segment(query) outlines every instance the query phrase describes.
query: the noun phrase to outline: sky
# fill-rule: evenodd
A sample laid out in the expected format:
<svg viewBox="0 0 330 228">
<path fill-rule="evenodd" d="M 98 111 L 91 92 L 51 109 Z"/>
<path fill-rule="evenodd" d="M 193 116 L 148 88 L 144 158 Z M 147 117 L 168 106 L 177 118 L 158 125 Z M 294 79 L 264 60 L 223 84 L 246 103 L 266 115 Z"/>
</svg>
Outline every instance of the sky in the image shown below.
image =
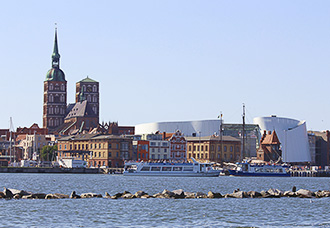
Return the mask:
<svg viewBox="0 0 330 228">
<path fill-rule="evenodd" d="M 42 124 L 43 84 L 47 72 L 51 67 L 51 55 L 53 50 L 55 23 L 57 23 L 59 52 L 61 56 L 60 65 L 66 76 L 69 103 L 74 103 L 75 83 L 88 76 L 100 83 L 100 121 L 118 121 L 119 125 L 134 125 L 153 122 L 216 119 L 221 111 L 225 123 L 242 123 L 242 103 L 246 105 L 246 121 L 251 124 L 255 117 L 275 115 L 300 120 L 306 120 L 308 130 L 323 130 L 330 129 L 330 101 L 326 98 L 329 93 L 330 57 L 330 1 L 282 0 L 179 0 L 154 1 L 156 0 L 88 1 L 59 0 L 55 1 L 1 1 L 0 28 L 1 32 L 0 43 L 1 95 L 0 128 L 9 128 L 11 116 L 15 127 L 29 127 L 34 123 Z"/>
</svg>

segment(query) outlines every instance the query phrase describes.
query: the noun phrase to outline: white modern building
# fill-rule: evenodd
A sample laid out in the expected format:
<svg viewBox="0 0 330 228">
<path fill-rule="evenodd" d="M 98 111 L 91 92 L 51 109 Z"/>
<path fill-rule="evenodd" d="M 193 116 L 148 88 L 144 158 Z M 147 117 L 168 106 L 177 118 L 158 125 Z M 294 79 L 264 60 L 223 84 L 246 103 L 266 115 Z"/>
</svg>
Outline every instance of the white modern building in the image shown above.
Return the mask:
<svg viewBox="0 0 330 228">
<path fill-rule="evenodd" d="M 306 122 L 292 119 L 273 116 L 269 117 L 258 117 L 253 119 L 254 124 L 258 124 L 260 128 L 260 132 L 262 135 L 264 131 L 271 131 L 275 130 L 278 137 L 281 143 L 282 153 L 282 158 L 284 162 L 311 162 L 311 156 L 309 150 L 308 138 L 307 131 Z"/>
<path fill-rule="evenodd" d="M 185 136 L 194 136 L 192 135 L 201 136 L 209 136 L 215 134 L 219 134 L 220 124 L 220 120 L 202 120 L 198 121 L 188 121 L 166 122 L 160 122 L 140 124 L 135 126 L 135 134 L 140 135 L 145 134 L 149 134 L 157 132 L 157 131 L 162 132 L 174 132 L 179 129 Z"/>
</svg>

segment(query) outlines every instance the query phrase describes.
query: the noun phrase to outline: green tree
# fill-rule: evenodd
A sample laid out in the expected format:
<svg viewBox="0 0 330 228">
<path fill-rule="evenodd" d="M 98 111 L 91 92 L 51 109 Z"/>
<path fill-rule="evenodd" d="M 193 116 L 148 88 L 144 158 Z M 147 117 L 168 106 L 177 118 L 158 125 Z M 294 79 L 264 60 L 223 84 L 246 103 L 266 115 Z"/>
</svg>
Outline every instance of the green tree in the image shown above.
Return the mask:
<svg viewBox="0 0 330 228">
<path fill-rule="evenodd" d="M 43 146 L 41 150 L 40 156 L 42 161 L 52 161 L 53 159 L 56 155 L 57 150 L 57 146 L 58 145 L 50 146 L 46 145 L 48 146 Z"/>
</svg>

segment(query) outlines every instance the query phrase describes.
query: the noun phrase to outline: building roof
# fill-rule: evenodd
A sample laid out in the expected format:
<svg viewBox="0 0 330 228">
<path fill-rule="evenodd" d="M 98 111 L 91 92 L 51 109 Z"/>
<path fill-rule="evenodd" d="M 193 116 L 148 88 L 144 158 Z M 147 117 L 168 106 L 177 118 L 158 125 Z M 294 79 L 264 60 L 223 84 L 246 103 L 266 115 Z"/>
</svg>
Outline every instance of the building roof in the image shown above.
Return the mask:
<svg viewBox="0 0 330 228">
<path fill-rule="evenodd" d="M 187 141 L 187 142 L 192 141 L 198 142 L 199 141 L 219 141 L 221 137 L 217 136 L 212 135 L 212 136 L 194 137 L 185 137 Z M 222 136 L 222 141 L 231 141 L 240 142 L 241 140 L 237 138 L 230 136 Z"/>
<path fill-rule="evenodd" d="M 85 140 L 89 140 L 93 138 L 94 137 L 98 136 L 98 134 L 78 134 L 80 135 L 75 135 L 67 136 L 59 138 L 58 137 L 58 141 L 63 141 L 74 140 L 78 141 Z"/>
<path fill-rule="evenodd" d="M 97 116 L 89 105 L 87 100 L 85 100 L 81 102 L 78 102 L 74 105 L 65 118 L 66 119 L 68 119 L 76 117 L 97 117 Z"/>
<path fill-rule="evenodd" d="M 86 78 L 78 82 L 95 82 L 93 83 L 98 82 L 92 79 L 87 76 Z"/>
<path fill-rule="evenodd" d="M 261 144 L 265 145 L 265 144 L 269 145 L 270 144 L 280 144 L 280 142 L 275 131 L 275 129 L 271 134 L 265 135 L 265 136 L 262 141 Z"/>
</svg>

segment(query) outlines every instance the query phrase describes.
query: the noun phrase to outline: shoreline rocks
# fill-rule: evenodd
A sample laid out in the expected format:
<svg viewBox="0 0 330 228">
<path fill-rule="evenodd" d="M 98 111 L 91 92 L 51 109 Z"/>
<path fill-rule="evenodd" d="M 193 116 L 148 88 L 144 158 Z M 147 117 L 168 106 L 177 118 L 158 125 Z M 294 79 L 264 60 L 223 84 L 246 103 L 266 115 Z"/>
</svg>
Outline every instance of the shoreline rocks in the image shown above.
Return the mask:
<svg viewBox="0 0 330 228">
<path fill-rule="evenodd" d="M 70 195 L 63 194 L 59 193 L 51 193 L 47 194 L 43 193 L 34 193 L 22 190 L 12 189 L 4 187 L 3 193 L 0 190 L 0 199 L 69 199 L 80 199 L 93 198 L 116 199 L 133 199 L 137 198 L 144 199 L 152 198 L 171 199 L 205 199 L 234 198 L 281 198 L 285 197 L 289 198 L 293 197 L 302 198 L 317 198 L 330 197 L 330 190 L 320 190 L 316 192 L 311 191 L 306 189 L 301 189 L 297 190 L 295 186 L 294 186 L 291 191 L 282 191 L 278 189 L 270 188 L 269 190 L 260 192 L 254 191 L 250 191 L 246 192 L 239 189 L 235 189 L 232 193 L 227 193 L 223 195 L 221 193 L 217 192 L 210 191 L 206 194 L 202 192 L 186 192 L 182 189 L 177 189 L 172 191 L 165 189 L 161 192 L 151 195 L 143 191 L 138 191 L 134 193 L 127 191 L 117 193 L 111 196 L 108 192 L 105 192 L 105 195 L 94 193 L 87 193 L 77 194 L 76 191 L 72 191 Z"/>
</svg>

